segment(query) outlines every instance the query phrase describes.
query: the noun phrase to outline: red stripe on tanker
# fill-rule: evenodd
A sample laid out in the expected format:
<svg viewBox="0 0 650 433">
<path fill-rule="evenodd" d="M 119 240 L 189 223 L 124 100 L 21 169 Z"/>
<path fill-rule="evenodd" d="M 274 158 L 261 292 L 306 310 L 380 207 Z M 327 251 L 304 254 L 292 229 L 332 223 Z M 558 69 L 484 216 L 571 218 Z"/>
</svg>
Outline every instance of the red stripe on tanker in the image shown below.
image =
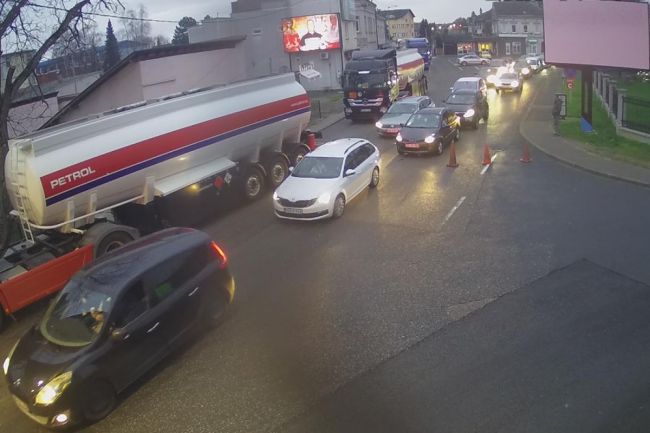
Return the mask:
<svg viewBox="0 0 650 433">
<path fill-rule="evenodd" d="M 310 103 L 306 94 L 293 97 L 234 113 L 150 138 L 67 167 L 41 177 L 41 181 L 46 198 L 50 198 L 79 186 L 142 162 L 183 148 L 198 142 L 243 128 L 285 114 L 308 107 Z"/>
</svg>

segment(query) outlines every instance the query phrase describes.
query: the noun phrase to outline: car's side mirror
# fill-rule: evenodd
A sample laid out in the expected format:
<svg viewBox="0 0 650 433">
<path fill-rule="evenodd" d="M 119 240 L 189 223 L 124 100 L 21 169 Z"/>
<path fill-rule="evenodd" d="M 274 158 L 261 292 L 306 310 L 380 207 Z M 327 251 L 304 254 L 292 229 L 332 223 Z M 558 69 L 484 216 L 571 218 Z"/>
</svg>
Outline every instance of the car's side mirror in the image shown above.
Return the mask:
<svg viewBox="0 0 650 433">
<path fill-rule="evenodd" d="M 351 176 L 356 174 L 356 170 L 352 169 L 347 169 L 345 172 L 345 177 Z"/>
</svg>

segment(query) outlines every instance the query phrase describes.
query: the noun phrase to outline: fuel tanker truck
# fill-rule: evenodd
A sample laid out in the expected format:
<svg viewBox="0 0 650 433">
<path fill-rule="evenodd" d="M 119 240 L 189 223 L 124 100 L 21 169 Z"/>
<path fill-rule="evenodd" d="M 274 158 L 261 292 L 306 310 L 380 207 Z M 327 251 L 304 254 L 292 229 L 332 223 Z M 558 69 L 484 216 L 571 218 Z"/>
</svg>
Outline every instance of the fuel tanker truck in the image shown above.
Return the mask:
<svg viewBox="0 0 650 433">
<path fill-rule="evenodd" d="M 416 49 L 397 50 L 393 49 L 369 50 L 356 51 L 352 53 L 352 58 L 345 66 L 342 83 L 344 96 L 343 97 L 345 118 L 354 120 L 363 119 L 378 119 L 387 111 L 391 104 L 401 96 L 419 96 L 426 95 L 427 89 L 427 81 L 424 69 L 425 64 L 423 59 Z"/>
<path fill-rule="evenodd" d="M 273 189 L 283 181 L 292 165 L 309 151 L 309 147 L 302 143 L 311 114 L 309 96 L 292 74 L 282 74 L 213 87 L 193 90 L 119 108 L 97 115 L 44 129 L 10 141 L 5 164 L 6 184 L 14 215 L 20 223 L 25 240 L 10 246 L 0 260 L 0 329 L 6 316 L 63 287 L 71 275 L 93 259 L 138 237 L 141 232 L 155 231 L 163 226 L 162 203 L 194 195 L 217 195 L 229 187 L 251 200 L 261 197 L 266 184 Z"/>
</svg>

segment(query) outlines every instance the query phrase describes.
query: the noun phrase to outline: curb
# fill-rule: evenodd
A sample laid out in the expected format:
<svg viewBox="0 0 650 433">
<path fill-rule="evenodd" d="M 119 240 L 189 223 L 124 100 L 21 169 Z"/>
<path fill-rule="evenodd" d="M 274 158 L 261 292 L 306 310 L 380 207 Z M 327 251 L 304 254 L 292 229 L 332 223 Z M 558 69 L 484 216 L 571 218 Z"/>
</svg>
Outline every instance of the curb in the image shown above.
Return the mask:
<svg viewBox="0 0 650 433">
<path fill-rule="evenodd" d="M 521 122 L 519 128 L 519 132 L 521 136 L 538 150 L 555 160 L 571 167 L 579 169 L 586 172 L 608 178 L 633 184 L 639 186 L 650 188 L 650 183 L 645 182 L 628 178 L 624 178 L 613 174 L 597 170 L 584 166 L 565 158 L 563 158 L 549 151 L 529 138 L 529 135 L 525 133 L 525 129 L 523 125 L 528 121 L 526 120 Z M 606 159 L 600 156 L 597 156 L 601 158 Z"/>
<path fill-rule="evenodd" d="M 634 179 L 626 178 L 613 174 L 587 167 L 569 159 L 563 158 L 552 152 L 530 139 L 530 135 L 526 133 L 526 125 L 529 121 L 530 114 L 539 94 L 539 91 L 537 91 L 527 109 L 523 119 L 519 125 L 519 132 L 522 137 L 537 149 L 546 155 L 560 162 L 572 167 L 577 168 L 589 173 L 625 182 L 644 187 L 650 187 L 650 183 Z M 608 158 L 598 155 L 591 154 L 593 156 L 605 160 L 609 160 Z"/>
<path fill-rule="evenodd" d="M 336 113 L 328 116 L 315 122 L 308 124 L 308 128 L 315 131 L 319 131 L 326 128 L 330 127 L 340 121 L 344 119 L 344 113 Z"/>
</svg>

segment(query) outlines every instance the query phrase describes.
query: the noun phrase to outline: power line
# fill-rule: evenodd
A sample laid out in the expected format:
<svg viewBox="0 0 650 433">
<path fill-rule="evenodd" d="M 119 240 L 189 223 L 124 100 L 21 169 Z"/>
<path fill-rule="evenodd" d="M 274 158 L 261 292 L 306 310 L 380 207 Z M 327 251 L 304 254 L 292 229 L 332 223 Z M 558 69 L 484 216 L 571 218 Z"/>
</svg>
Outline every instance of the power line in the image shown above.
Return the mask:
<svg viewBox="0 0 650 433">
<path fill-rule="evenodd" d="M 107 14 L 96 12 L 82 12 L 83 14 L 111 18 L 124 19 L 126 20 L 141 21 L 163 23 L 168 23 L 177 24 L 177 21 L 143 18 L 124 16 L 111 14 Z M 27 5 L 39 8 L 66 12 L 69 10 L 67 9 L 54 6 L 44 5 L 29 2 Z"/>
</svg>

